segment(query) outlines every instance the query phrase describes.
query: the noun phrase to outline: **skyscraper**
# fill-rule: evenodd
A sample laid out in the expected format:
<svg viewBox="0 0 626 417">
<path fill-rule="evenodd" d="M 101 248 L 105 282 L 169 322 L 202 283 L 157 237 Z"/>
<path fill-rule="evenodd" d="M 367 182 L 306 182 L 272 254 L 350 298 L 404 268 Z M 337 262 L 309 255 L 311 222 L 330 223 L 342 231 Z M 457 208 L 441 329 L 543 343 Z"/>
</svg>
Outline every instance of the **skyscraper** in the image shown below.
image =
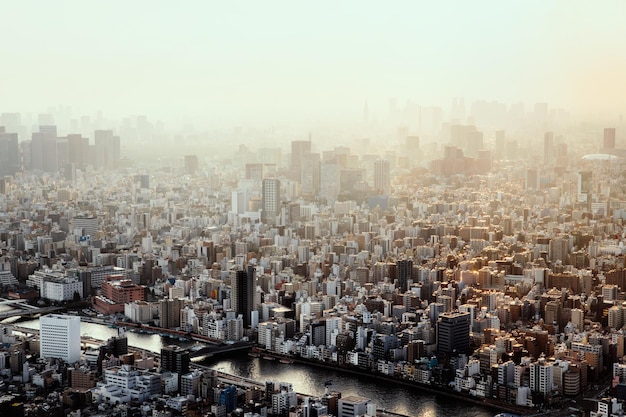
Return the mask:
<svg viewBox="0 0 626 417">
<path fill-rule="evenodd" d="M 605 128 L 604 130 L 603 141 L 603 146 L 604 150 L 614 150 L 615 148 L 615 138 L 616 132 L 615 128 Z"/>
<path fill-rule="evenodd" d="M 199 164 L 197 155 L 185 155 L 184 160 L 184 165 L 185 173 L 189 175 L 195 175 L 195 174 L 198 169 Z"/>
<path fill-rule="evenodd" d="M 75 316 L 68 316 L 53 314 L 49 314 L 40 318 L 41 357 L 62 359 L 68 363 L 73 363 L 80 360 L 81 352 L 80 318 Z"/>
<path fill-rule="evenodd" d="M 254 306 L 254 294 L 255 288 L 254 284 L 255 280 L 255 270 L 253 266 L 249 266 L 245 269 L 236 269 L 231 271 L 232 303 L 233 309 L 238 313 L 243 315 L 243 322 L 245 327 L 249 326 L 251 322 L 251 312 Z"/>
<path fill-rule="evenodd" d="M 57 131 L 56 126 L 51 125 L 47 126 L 39 126 L 39 132 L 32 132 L 31 148 L 30 155 L 31 153 L 30 169 L 49 172 L 56 172 L 58 168 L 57 163 L 57 151 L 56 147 L 57 137 Z"/>
<path fill-rule="evenodd" d="M 267 224 L 275 224 L 277 215 L 280 213 L 280 180 L 276 179 L 264 179 L 262 183 L 262 221 Z"/>
<path fill-rule="evenodd" d="M 18 142 L 18 137 L 17 133 L 5 133 L 3 127 L 0 127 L 0 176 L 9 175 L 13 175 L 21 169 L 21 165 Z"/>
<path fill-rule="evenodd" d="M 388 195 L 390 191 L 390 166 L 389 161 L 380 159 L 375 161 L 374 168 L 374 188 L 376 193 L 382 195 Z"/>
<path fill-rule="evenodd" d="M 325 203 L 330 205 L 334 203 L 338 197 L 340 191 L 338 178 L 339 176 L 339 167 L 337 163 L 333 162 L 322 163 L 320 169 L 320 196 Z"/>
<path fill-rule="evenodd" d="M 300 181 L 301 177 L 303 160 L 304 160 L 305 156 L 311 153 L 311 140 L 305 141 L 300 140 L 298 141 L 291 141 L 291 157 L 290 172 L 293 180 Z"/>
<path fill-rule="evenodd" d="M 399 290 L 402 294 L 407 291 L 407 281 L 411 278 L 413 263 L 413 261 L 409 259 L 401 259 L 396 262 L 396 274 L 398 285 Z"/>
<path fill-rule="evenodd" d="M 552 163 L 555 157 L 554 152 L 555 148 L 554 139 L 554 132 L 546 132 L 544 136 L 544 164 Z"/>
<path fill-rule="evenodd" d="M 95 138 L 96 166 L 97 169 L 111 169 L 116 167 L 120 157 L 120 139 L 118 136 L 114 136 L 112 130 L 96 130 L 94 134 Z"/>
<path fill-rule="evenodd" d="M 315 196 L 319 193 L 320 185 L 320 153 L 308 153 L 302 161 L 301 177 L 300 181 L 301 185 L 301 194 L 309 196 Z"/>
</svg>

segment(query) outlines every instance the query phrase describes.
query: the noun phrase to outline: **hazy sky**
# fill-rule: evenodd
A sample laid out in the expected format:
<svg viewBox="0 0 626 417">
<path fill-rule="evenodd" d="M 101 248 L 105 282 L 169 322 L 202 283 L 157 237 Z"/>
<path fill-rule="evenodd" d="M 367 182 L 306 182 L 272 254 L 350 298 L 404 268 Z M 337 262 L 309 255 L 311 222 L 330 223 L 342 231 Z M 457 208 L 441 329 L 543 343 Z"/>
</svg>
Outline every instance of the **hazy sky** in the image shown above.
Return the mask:
<svg viewBox="0 0 626 417">
<path fill-rule="evenodd" d="M 306 2 L 286 1 L 2 1 L 0 31 L 0 112 L 45 110 L 48 106 L 71 105 L 76 115 L 101 109 L 108 115 L 145 114 L 166 120 L 242 123 L 357 119 L 365 102 L 384 115 L 389 98 L 410 99 L 421 104 L 439 104 L 448 109 L 452 97 L 529 103 L 544 101 L 577 112 L 588 111 L 613 117 L 626 111 L 626 1 L 599 1 L 324 1 Z"/>
</svg>

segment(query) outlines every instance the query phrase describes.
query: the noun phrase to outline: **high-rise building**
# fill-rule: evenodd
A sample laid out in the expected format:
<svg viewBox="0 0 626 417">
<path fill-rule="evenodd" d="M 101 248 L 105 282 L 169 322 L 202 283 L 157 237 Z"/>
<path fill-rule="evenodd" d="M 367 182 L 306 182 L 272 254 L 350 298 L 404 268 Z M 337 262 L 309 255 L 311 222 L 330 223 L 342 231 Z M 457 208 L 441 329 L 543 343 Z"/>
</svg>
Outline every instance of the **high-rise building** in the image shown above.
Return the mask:
<svg viewBox="0 0 626 417">
<path fill-rule="evenodd" d="M 105 169 L 112 169 L 116 167 L 119 161 L 121 155 L 120 148 L 120 140 L 119 136 L 114 136 L 112 130 L 96 130 L 94 134 L 96 158 L 96 168 L 100 170 Z"/>
<path fill-rule="evenodd" d="M 91 148 L 89 144 L 89 138 L 83 137 L 79 134 L 69 134 L 67 137 L 67 164 L 74 164 L 75 168 L 84 169 L 88 165 L 92 164 L 91 157 Z"/>
<path fill-rule="evenodd" d="M 262 221 L 267 224 L 275 224 L 277 216 L 280 212 L 281 197 L 280 196 L 280 180 L 276 179 L 264 179 L 262 183 Z"/>
<path fill-rule="evenodd" d="M 143 174 L 138 176 L 138 181 L 141 189 L 149 189 L 150 187 L 150 175 L 148 174 Z"/>
<path fill-rule="evenodd" d="M 232 303 L 232 307 L 238 314 L 242 314 L 244 326 L 246 327 L 250 326 L 251 320 L 251 312 L 254 308 L 255 276 L 255 270 L 253 266 L 249 266 L 244 269 L 235 269 L 231 271 Z"/>
<path fill-rule="evenodd" d="M 444 354 L 455 353 L 467 353 L 469 349 L 469 335 L 470 313 L 466 312 L 445 312 L 439 314 L 437 325 L 437 351 Z"/>
<path fill-rule="evenodd" d="M 390 166 L 389 161 L 381 159 L 374 162 L 374 188 L 376 193 L 382 195 L 388 195 L 390 191 L 391 186 L 390 177 Z"/>
<path fill-rule="evenodd" d="M 231 212 L 238 214 L 243 214 L 247 210 L 246 203 L 246 190 L 236 190 L 231 192 Z"/>
<path fill-rule="evenodd" d="M 553 375 L 554 367 L 552 363 L 547 363 L 542 358 L 538 362 L 530 364 L 530 389 L 533 391 L 545 394 L 549 393 L 552 389 L 553 385 Z"/>
<path fill-rule="evenodd" d="M 0 127 L 0 176 L 12 175 L 21 170 L 21 160 L 19 151 L 18 138 L 17 133 L 5 133 L 3 127 Z"/>
<path fill-rule="evenodd" d="M 401 259 L 396 262 L 396 276 L 400 293 L 403 293 L 407 291 L 407 283 L 410 278 L 412 273 L 413 261 L 409 259 Z"/>
<path fill-rule="evenodd" d="M 300 181 L 302 172 L 303 160 L 305 159 L 305 155 L 311 154 L 311 141 L 309 140 L 305 141 L 300 140 L 296 141 L 291 141 L 291 158 L 290 171 L 293 180 Z"/>
<path fill-rule="evenodd" d="M 500 159 L 504 158 L 506 155 L 506 132 L 503 130 L 499 130 L 495 132 L 495 158 Z"/>
<path fill-rule="evenodd" d="M 250 163 L 246 164 L 246 171 L 245 178 L 253 180 L 260 181 L 263 179 L 264 171 L 264 167 L 262 163 Z"/>
<path fill-rule="evenodd" d="M 43 136 L 43 164 L 44 162 L 43 170 L 47 172 L 57 172 L 59 167 L 58 162 L 58 155 L 57 144 L 58 140 L 57 135 L 57 127 L 52 125 L 48 126 L 40 126 L 40 131 Z"/>
<path fill-rule="evenodd" d="M 76 232 L 78 236 L 89 236 L 94 239 L 98 230 L 98 218 L 94 216 L 77 216 L 72 219 L 72 228 Z"/>
<path fill-rule="evenodd" d="M 198 169 L 199 164 L 197 155 L 185 155 L 184 160 L 184 169 L 186 174 L 191 175 L 195 175 L 195 174 Z"/>
<path fill-rule="evenodd" d="M 50 125 L 39 126 L 39 132 L 33 132 L 32 134 L 30 154 L 30 169 L 49 172 L 56 172 L 58 168 L 57 161 L 57 131 L 56 126 Z"/>
<path fill-rule="evenodd" d="M 180 348 L 179 346 L 172 345 L 161 348 L 161 366 L 163 371 L 176 372 L 180 377 L 185 374 L 189 373 L 189 369 L 190 361 L 189 352 Z"/>
<path fill-rule="evenodd" d="M 340 191 L 339 182 L 337 179 L 340 175 L 339 166 L 336 162 L 329 162 L 327 163 L 322 163 L 320 170 L 320 196 L 327 204 L 332 205 L 337 199 Z"/>
<path fill-rule="evenodd" d="M 302 161 L 301 178 L 300 177 L 301 189 L 301 194 L 309 196 L 315 196 L 319 193 L 320 185 L 320 167 L 321 159 L 319 153 L 310 153 L 305 155 Z"/>
<path fill-rule="evenodd" d="M 604 129 L 603 140 L 603 149 L 608 151 L 616 149 L 615 148 L 615 143 L 616 129 L 614 128 L 606 128 Z"/>
<path fill-rule="evenodd" d="M 165 328 L 174 328 L 180 326 L 180 312 L 184 307 L 184 300 L 179 299 L 173 300 L 168 299 L 164 299 L 159 301 L 158 311 L 159 310 L 160 327 Z"/>
<path fill-rule="evenodd" d="M 526 172 L 526 189 L 529 190 L 539 190 L 540 185 L 539 184 L 539 174 L 537 169 L 528 169 Z"/>
<path fill-rule="evenodd" d="M 68 363 L 73 363 L 80 360 L 81 352 L 80 317 L 54 314 L 50 314 L 40 318 L 41 357 L 62 359 Z"/>
<path fill-rule="evenodd" d="M 578 186 L 577 184 L 578 202 L 581 203 L 586 203 L 591 201 L 591 196 L 593 184 L 593 175 L 591 171 L 581 171 L 578 175 Z"/>
<path fill-rule="evenodd" d="M 555 157 L 555 149 L 554 136 L 553 132 L 546 132 L 544 135 L 544 164 L 548 164 L 554 161 Z"/>
</svg>

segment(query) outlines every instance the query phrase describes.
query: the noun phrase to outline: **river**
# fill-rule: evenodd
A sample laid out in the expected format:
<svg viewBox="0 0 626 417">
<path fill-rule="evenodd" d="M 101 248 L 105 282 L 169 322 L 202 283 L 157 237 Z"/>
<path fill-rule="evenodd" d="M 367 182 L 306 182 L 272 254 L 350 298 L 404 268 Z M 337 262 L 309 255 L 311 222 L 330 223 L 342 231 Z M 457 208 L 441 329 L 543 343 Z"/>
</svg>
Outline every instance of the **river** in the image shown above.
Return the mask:
<svg viewBox="0 0 626 417">
<path fill-rule="evenodd" d="M 299 363 L 283 364 L 278 361 L 270 361 L 260 358 L 255 358 L 240 353 L 228 358 L 222 358 L 202 363 L 221 371 L 253 379 L 263 383 L 268 380 L 291 383 L 295 391 L 317 397 L 324 393 L 326 381 L 332 381 L 331 389 L 341 392 L 343 396 L 356 395 L 371 399 L 378 407 L 393 412 L 410 416 L 430 417 L 443 416 L 468 417 L 490 417 L 495 414 L 488 409 L 446 397 L 431 394 L 420 389 L 373 380 L 365 375 L 357 376 L 330 369 L 320 368 Z M 161 347 L 172 344 L 190 348 L 196 343 L 158 335 L 142 334 L 127 332 L 128 345 L 160 353 Z M 100 324 L 81 322 L 81 334 L 95 338 L 105 340 L 117 334 L 117 330 Z M 20 326 L 39 329 L 38 319 L 19 322 Z"/>
</svg>

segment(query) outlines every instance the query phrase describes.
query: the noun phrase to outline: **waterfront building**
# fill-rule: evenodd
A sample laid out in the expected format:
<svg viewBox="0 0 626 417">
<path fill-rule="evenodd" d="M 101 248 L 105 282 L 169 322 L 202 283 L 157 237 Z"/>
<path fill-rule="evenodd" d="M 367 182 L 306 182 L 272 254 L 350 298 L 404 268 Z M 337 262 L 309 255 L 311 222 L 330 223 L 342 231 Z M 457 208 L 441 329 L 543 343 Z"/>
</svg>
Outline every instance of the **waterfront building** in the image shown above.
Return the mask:
<svg viewBox="0 0 626 417">
<path fill-rule="evenodd" d="M 46 298 L 52 301 L 60 302 L 73 300 L 77 297 L 82 300 L 83 296 L 83 282 L 78 277 L 72 276 L 56 276 L 48 274 L 42 278 L 40 293 L 41 298 Z"/>
<path fill-rule="evenodd" d="M 159 327 L 167 329 L 176 328 L 180 327 L 180 321 L 181 311 L 184 307 L 185 301 L 181 299 L 163 299 L 159 301 L 158 305 Z"/>
<path fill-rule="evenodd" d="M 189 369 L 190 361 L 189 352 L 182 349 L 175 345 L 172 345 L 161 348 L 161 368 L 166 371 L 176 372 L 180 376 L 189 373 Z"/>
<path fill-rule="evenodd" d="M 366 414 L 367 410 L 367 405 L 371 401 L 367 398 L 351 395 L 353 396 L 344 397 L 339 399 L 338 404 L 338 417 L 357 417 Z"/>
<path fill-rule="evenodd" d="M 135 284 L 121 275 L 111 276 L 106 277 L 102 284 L 101 294 L 93 298 L 92 302 L 93 308 L 104 314 L 112 314 L 124 312 L 126 303 L 131 303 L 135 301 L 143 301 L 145 294 L 145 287 L 140 285 Z"/>
<path fill-rule="evenodd" d="M 81 352 L 80 317 L 55 314 L 50 314 L 40 318 L 40 340 L 41 357 L 61 359 L 68 363 L 73 363 L 80 360 Z"/>
</svg>

